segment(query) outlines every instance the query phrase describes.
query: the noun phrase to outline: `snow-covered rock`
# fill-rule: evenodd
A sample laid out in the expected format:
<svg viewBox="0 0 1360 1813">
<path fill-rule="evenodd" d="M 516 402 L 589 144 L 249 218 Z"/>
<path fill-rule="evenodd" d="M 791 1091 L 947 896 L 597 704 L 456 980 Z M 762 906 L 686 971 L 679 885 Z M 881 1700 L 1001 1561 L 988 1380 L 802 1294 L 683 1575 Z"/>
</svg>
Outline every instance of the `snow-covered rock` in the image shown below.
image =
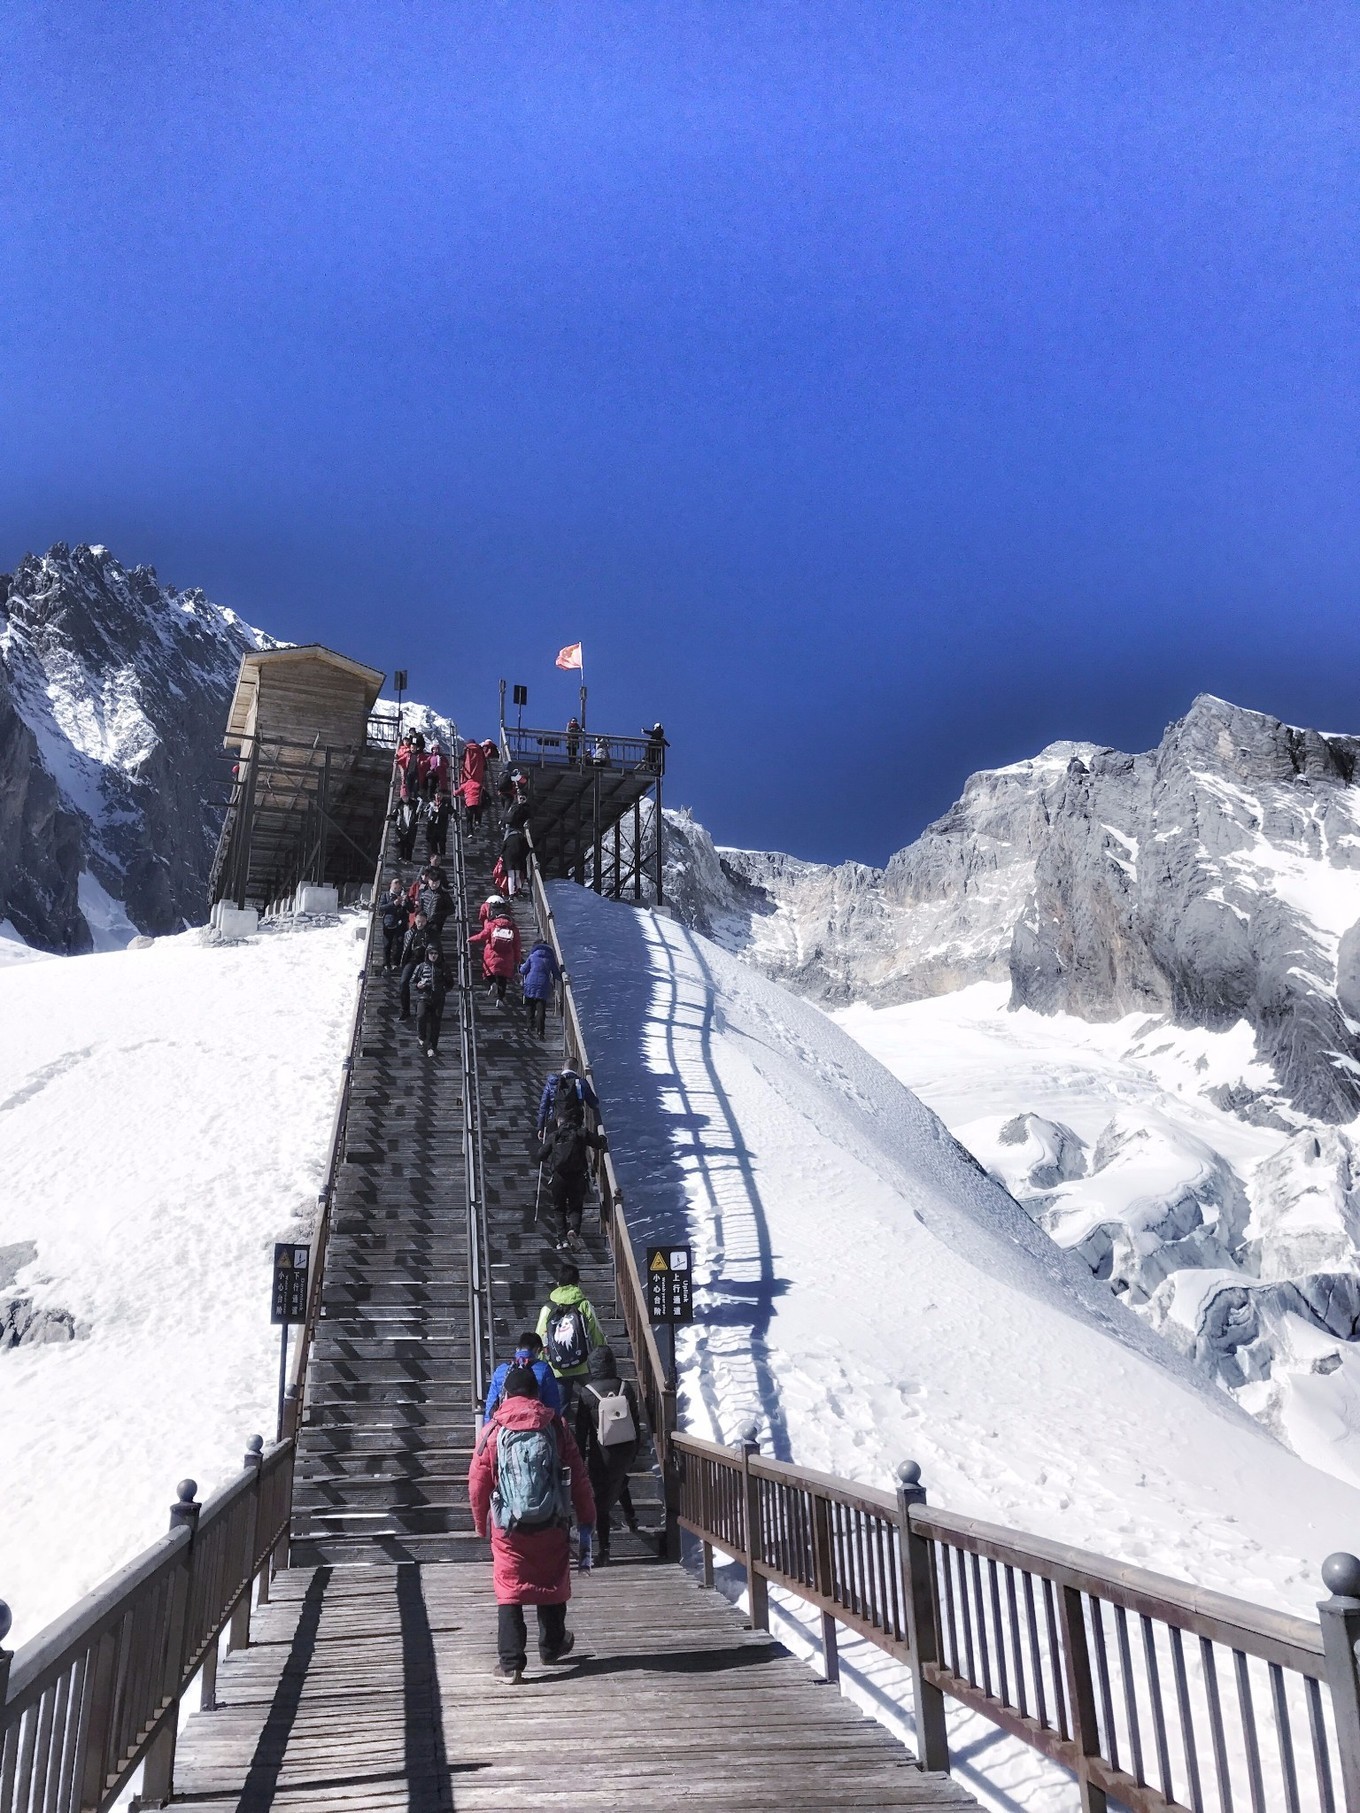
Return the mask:
<svg viewBox="0 0 1360 1813">
<path fill-rule="evenodd" d="M 58 953 L 123 947 L 134 933 L 164 934 L 206 917 L 206 883 L 218 831 L 227 777 L 220 753 L 226 712 L 244 651 L 275 644 L 201 592 L 164 586 L 150 567 L 125 568 L 102 547 L 58 544 L 41 556 L 26 555 L 12 575 L 0 576 L 0 913 L 30 945 Z"/>
</svg>

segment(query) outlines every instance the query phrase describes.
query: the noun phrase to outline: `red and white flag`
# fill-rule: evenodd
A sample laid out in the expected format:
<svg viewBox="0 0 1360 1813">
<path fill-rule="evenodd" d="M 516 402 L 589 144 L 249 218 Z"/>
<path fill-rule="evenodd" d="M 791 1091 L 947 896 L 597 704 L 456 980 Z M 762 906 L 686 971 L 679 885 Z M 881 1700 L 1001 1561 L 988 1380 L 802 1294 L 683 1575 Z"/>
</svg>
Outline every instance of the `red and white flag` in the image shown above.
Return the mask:
<svg viewBox="0 0 1360 1813">
<path fill-rule="evenodd" d="M 578 642 L 564 647 L 558 653 L 555 664 L 558 669 L 567 670 L 583 670 L 582 644 Z"/>
</svg>

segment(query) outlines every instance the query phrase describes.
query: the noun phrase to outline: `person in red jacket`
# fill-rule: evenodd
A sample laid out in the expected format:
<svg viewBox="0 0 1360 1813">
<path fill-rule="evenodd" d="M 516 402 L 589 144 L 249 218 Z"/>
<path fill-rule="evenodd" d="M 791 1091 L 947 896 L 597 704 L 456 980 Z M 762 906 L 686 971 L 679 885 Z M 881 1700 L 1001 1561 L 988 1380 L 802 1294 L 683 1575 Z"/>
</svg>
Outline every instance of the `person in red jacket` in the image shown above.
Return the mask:
<svg viewBox="0 0 1360 1813">
<path fill-rule="evenodd" d="M 489 994 L 493 994 L 499 1007 L 504 1003 L 508 979 L 517 971 L 521 958 L 521 943 L 517 927 L 506 911 L 487 921 L 480 932 L 469 937 L 469 945 L 482 945 L 482 977 L 489 982 Z"/>
<path fill-rule="evenodd" d="M 480 1436 L 469 1470 L 470 1506 L 477 1535 L 491 1539 L 494 1591 L 498 1606 L 498 1680 L 518 1686 L 527 1663 L 526 1604 L 536 1607 L 540 1658 L 546 1665 L 565 1659 L 574 1646 L 574 1634 L 566 1630 L 566 1607 L 571 1594 L 569 1523 L 573 1513 L 580 1529 L 581 1568 L 589 1570 L 596 1507 L 586 1468 L 575 1439 L 562 1418 L 539 1400 L 538 1380 L 531 1368 L 514 1366 L 506 1376 L 502 1400 Z M 502 1481 L 500 1442 L 514 1439 L 517 1449 L 514 1471 Z M 570 1475 L 570 1507 L 564 1503 L 559 1475 L 564 1467 Z M 545 1496 L 527 1503 L 529 1485 Z"/>
<path fill-rule="evenodd" d="M 481 744 L 469 741 L 464 747 L 457 793 L 462 800 L 470 824 L 473 828 L 480 826 L 485 794 L 487 757 Z"/>
</svg>

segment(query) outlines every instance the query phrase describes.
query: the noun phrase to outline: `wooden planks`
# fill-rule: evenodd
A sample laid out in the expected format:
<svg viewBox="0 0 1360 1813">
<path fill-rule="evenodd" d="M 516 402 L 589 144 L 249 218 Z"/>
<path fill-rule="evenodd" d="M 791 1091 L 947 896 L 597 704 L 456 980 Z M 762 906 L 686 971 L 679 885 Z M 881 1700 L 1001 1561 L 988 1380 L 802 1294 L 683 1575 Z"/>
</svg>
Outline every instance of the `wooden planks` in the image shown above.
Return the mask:
<svg viewBox="0 0 1360 1813">
<path fill-rule="evenodd" d="M 353 1813 L 406 1809 L 435 1813 L 538 1807 L 780 1810 L 969 1808 L 977 1804 L 956 1783 L 918 1772 L 901 1746 L 763 1633 L 748 1632 L 725 1602 L 674 1567 L 618 1565 L 580 1580 L 568 1613 L 578 1650 L 560 1667 L 537 1664 L 533 1612 L 528 1612 L 531 1666 L 524 1685 L 510 1689 L 494 1680 L 496 1612 L 487 1565 L 297 1570 L 276 1579 L 273 1602 L 256 1614 L 253 1646 L 223 1660 L 218 1673 L 218 1710 L 189 1720 L 180 1733 L 176 1805 L 192 1813 L 341 1808 Z"/>
</svg>

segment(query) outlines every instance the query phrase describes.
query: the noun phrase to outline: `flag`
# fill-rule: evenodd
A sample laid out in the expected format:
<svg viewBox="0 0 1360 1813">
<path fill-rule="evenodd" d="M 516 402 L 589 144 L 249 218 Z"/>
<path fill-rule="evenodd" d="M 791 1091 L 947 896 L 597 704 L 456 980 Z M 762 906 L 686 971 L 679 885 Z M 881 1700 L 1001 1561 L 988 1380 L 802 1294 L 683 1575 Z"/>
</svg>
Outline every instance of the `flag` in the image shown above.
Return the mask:
<svg viewBox="0 0 1360 1813">
<path fill-rule="evenodd" d="M 582 644 L 578 642 L 564 647 L 558 653 L 555 664 L 557 668 L 564 670 L 583 670 Z"/>
</svg>

